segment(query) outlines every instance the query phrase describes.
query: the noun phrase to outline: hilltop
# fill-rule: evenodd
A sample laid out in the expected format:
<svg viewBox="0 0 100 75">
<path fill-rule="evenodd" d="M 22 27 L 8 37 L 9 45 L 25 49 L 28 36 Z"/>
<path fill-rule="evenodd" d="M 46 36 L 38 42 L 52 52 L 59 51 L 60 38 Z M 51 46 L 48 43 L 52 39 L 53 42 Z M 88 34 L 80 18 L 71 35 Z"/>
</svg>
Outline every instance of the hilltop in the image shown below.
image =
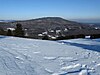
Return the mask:
<svg viewBox="0 0 100 75">
<path fill-rule="evenodd" d="M 10 26 L 16 26 L 13 24 L 20 23 L 22 24 L 24 28 L 32 28 L 30 27 L 35 28 L 33 27 L 38 28 L 42 28 L 46 29 L 50 28 L 51 29 L 55 29 L 57 27 L 62 28 L 67 27 L 68 28 L 69 27 L 70 29 L 70 26 L 78 27 L 79 29 L 78 25 L 79 26 L 85 27 L 81 25 L 84 25 L 81 23 L 76 22 L 67 20 L 59 17 L 43 17 L 45 18 L 40 18 L 28 20 L 14 21 L 6 21 L 0 22 L 0 26 L 5 25 L 3 24 L 8 24 L 9 28 Z M 11 24 L 12 24 L 13 25 L 11 25 Z"/>
<path fill-rule="evenodd" d="M 30 29 L 32 26 L 38 28 L 51 29 L 55 29 L 57 27 L 64 29 L 62 28 L 67 27 L 68 29 L 68 26 L 77 26 L 75 27 L 80 26 L 82 26 L 82 24 L 77 22 L 71 21 L 58 17 L 46 17 L 42 18 L 34 19 L 22 21 L 17 21 L 17 23 L 20 23 L 24 26 L 27 27 L 29 24 L 31 26 Z M 15 21 L 15 23 L 16 23 L 16 22 Z M 26 26 L 26 25 L 27 25 L 27 26 Z"/>
</svg>

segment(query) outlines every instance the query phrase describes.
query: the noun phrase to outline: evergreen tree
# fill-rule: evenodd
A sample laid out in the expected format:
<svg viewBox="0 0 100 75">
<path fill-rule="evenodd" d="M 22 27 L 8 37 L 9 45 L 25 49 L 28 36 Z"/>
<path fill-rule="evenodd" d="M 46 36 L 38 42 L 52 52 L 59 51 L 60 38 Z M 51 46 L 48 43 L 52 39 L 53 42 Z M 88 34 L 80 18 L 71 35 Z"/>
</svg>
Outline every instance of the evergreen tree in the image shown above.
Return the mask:
<svg viewBox="0 0 100 75">
<path fill-rule="evenodd" d="M 12 31 L 9 29 L 8 28 L 7 35 L 8 36 L 12 36 Z"/>
<path fill-rule="evenodd" d="M 23 37 L 24 36 L 24 32 L 22 28 L 22 25 L 18 23 L 19 24 L 16 24 L 15 34 L 14 35 L 19 37 Z"/>
<path fill-rule="evenodd" d="M 3 28 L 0 28 L 0 35 L 5 35 L 6 32 L 5 32 Z"/>
<path fill-rule="evenodd" d="M 43 35 L 45 36 L 41 39 L 44 40 L 49 40 L 49 39 L 48 35 Z"/>
</svg>

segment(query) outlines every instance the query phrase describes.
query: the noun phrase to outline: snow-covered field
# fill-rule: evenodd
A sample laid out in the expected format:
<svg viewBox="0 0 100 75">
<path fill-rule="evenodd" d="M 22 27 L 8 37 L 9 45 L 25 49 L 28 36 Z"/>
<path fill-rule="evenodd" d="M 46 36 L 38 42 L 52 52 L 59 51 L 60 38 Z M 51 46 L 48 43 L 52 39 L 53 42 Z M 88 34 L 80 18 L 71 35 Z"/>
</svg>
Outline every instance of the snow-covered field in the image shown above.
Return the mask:
<svg viewBox="0 0 100 75">
<path fill-rule="evenodd" d="M 0 75 L 100 75 L 100 39 L 91 40 L 89 39 L 77 39 L 69 40 L 53 41 L 37 40 L 33 39 L 29 39 L 13 37 L 8 37 L 0 36 Z"/>
</svg>

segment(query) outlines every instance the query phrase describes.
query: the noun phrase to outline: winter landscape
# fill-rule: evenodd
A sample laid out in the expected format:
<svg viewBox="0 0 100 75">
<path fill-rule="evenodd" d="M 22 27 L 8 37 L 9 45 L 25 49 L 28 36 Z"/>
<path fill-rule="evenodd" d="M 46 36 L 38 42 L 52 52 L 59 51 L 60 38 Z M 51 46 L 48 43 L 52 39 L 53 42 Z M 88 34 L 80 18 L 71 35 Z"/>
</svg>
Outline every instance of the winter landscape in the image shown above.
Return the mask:
<svg viewBox="0 0 100 75">
<path fill-rule="evenodd" d="M 100 39 L 76 39 L 68 40 L 50 41 L 42 40 L 30 39 L 14 37 L 0 36 L 0 75 L 100 75 Z"/>
<path fill-rule="evenodd" d="M 0 0 L 0 75 L 100 75 L 100 0 Z"/>
</svg>

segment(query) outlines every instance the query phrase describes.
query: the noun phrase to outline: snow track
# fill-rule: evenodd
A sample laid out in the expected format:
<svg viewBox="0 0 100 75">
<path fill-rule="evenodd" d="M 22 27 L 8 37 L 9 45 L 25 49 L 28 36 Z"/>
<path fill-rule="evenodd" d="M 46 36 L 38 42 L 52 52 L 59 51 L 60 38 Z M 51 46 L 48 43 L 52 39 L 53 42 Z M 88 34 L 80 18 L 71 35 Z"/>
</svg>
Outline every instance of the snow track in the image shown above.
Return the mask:
<svg viewBox="0 0 100 75">
<path fill-rule="evenodd" d="M 77 39 L 71 40 L 57 41 L 47 41 L 41 40 L 27 39 L 14 37 L 10 37 L 0 36 L 0 75 L 100 75 L 100 71 L 99 73 L 100 67 L 100 43 L 100 39 L 93 40 L 85 39 Z"/>
</svg>

